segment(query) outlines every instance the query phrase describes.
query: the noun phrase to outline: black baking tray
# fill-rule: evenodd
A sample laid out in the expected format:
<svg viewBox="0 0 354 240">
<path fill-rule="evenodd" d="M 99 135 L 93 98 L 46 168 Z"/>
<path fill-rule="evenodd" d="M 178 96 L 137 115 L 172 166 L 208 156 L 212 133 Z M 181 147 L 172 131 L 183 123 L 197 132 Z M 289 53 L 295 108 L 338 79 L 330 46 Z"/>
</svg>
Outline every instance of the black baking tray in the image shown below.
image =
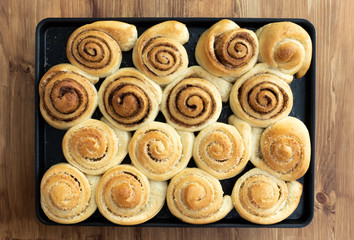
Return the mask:
<svg viewBox="0 0 354 240">
<path fill-rule="evenodd" d="M 47 124 L 40 114 L 39 105 L 38 85 L 41 78 L 50 67 L 60 63 L 68 63 L 65 50 L 67 41 L 71 33 L 79 26 L 101 20 L 113 20 L 122 21 L 133 24 L 137 27 L 139 36 L 149 27 L 166 20 L 176 20 L 186 24 L 191 35 L 188 43 L 184 45 L 188 53 L 189 59 L 189 66 L 197 65 L 194 55 L 195 46 L 201 34 L 207 29 L 222 18 L 103 18 L 48 18 L 41 21 L 37 26 L 36 33 L 35 94 L 35 211 L 40 222 L 49 225 L 60 225 L 48 219 L 42 210 L 40 204 L 40 181 L 46 170 L 54 164 L 66 161 L 62 152 L 61 143 L 65 131 L 56 129 Z M 304 77 L 295 80 L 290 84 L 294 97 L 294 104 L 290 115 L 298 118 L 303 121 L 309 130 L 311 141 L 311 161 L 309 169 L 303 178 L 297 180 L 303 184 L 303 193 L 299 205 L 293 214 L 281 222 L 276 224 L 263 226 L 251 223 L 241 218 L 234 208 L 224 219 L 214 223 L 205 225 L 193 225 L 182 222 L 171 214 L 165 204 L 162 210 L 151 220 L 137 226 L 156 227 L 242 227 L 264 227 L 297 228 L 304 227 L 311 222 L 314 214 L 315 135 L 315 99 L 316 76 L 315 72 L 316 60 L 316 36 L 314 26 L 308 21 L 304 19 L 287 19 L 241 18 L 228 18 L 237 23 L 240 27 L 250 29 L 254 31 L 266 24 L 279 21 L 290 21 L 298 24 L 304 28 L 312 38 L 313 54 L 310 68 Z M 97 210 L 91 217 L 84 221 L 74 225 L 83 226 L 118 226 L 108 221 Z M 230 195 L 236 179 L 254 166 L 249 162 L 243 172 L 233 178 L 221 181 L 224 193 Z M 222 113 L 218 121 L 227 123 L 227 117 L 232 113 L 228 103 L 223 103 Z M 132 62 L 132 51 L 123 53 L 122 67 L 134 66 Z M 101 114 L 97 108 L 92 118 L 100 118 Z M 160 112 L 156 121 L 165 121 L 163 116 Z M 122 163 L 131 163 L 128 155 Z M 189 167 L 195 166 L 193 159 L 190 160 Z M 99 88 L 100 82 L 95 87 Z"/>
</svg>

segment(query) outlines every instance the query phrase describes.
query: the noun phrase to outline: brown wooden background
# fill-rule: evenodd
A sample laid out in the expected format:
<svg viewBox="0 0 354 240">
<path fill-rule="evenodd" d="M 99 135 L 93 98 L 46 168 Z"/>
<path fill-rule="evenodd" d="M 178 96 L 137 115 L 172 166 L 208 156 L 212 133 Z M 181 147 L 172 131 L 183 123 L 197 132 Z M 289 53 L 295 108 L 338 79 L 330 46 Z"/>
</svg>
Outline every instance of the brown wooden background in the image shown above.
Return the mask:
<svg viewBox="0 0 354 240">
<path fill-rule="evenodd" d="M 204 0 L 200 1 L 184 0 L 169 1 L 165 0 L 88 1 L 59 0 L 55 1 L 41 0 L 0 0 L 0 235 L 1 239 L 116 239 L 120 238 L 131 239 L 198 239 L 306 239 L 351 239 L 353 232 L 350 222 L 354 222 L 354 143 L 354 61 L 352 57 L 354 46 L 354 27 L 353 22 L 354 0 L 300 0 L 294 1 L 272 0 Z M 43 225 L 36 220 L 34 209 L 34 86 L 35 38 L 35 27 L 40 20 L 49 17 L 236 17 L 265 17 L 304 18 L 309 20 L 314 24 L 317 31 L 317 96 L 316 156 L 315 215 L 311 225 L 301 229 L 291 229 L 181 228 L 95 227 L 56 227 Z"/>
</svg>

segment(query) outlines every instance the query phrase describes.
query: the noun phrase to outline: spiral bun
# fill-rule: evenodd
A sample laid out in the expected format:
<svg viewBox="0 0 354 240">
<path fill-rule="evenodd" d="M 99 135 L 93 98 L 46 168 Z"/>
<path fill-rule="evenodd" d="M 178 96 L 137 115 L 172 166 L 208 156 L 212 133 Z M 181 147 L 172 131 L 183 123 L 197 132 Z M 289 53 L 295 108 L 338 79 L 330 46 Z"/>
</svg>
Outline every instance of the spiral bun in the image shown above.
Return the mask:
<svg viewBox="0 0 354 240">
<path fill-rule="evenodd" d="M 156 118 L 159 110 L 159 105 L 161 101 L 162 92 L 161 88 L 134 68 L 123 68 L 106 78 L 100 87 L 98 94 L 99 98 L 99 108 L 105 118 L 114 126 L 119 129 L 129 131 L 135 130 L 140 126 L 152 121 Z"/>
<path fill-rule="evenodd" d="M 97 208 L 94 195 L 99 178 L 96 176 L 86 176 L 76 168 L 67 163 L 59 163 L 48 169 L 42 178 L 40 186 L 41 206 L 44 212 L 48 217 L 50 219 L 58 223 L 67 224 L 74 224 L 83 221 L 92 215 Z"/>
<path fill-rule="evenodd" d="M 126 225 L 136 225 L 147 221 L 155 216 L 160 211 L 164 204 L 167 190 L 167 183 L 163 182 L 149 181 L 141 172 L 131 165 L 119 165 L 108 170 L 102 177 L 97 187 L 96 196 L 97 205 L 102 215 L 115 224 Z"/>
<path fill-rule="evenodd" d="M 293 117 L 286 117 L 264 130 L 256 128 L 252 130 L 253 140 L 252 142 L 254 151 L 251 158 L 252 163 L 257 167 L 262 169 L 270 173 L 280 179 L 287 181 L 295 180 L 303 176 L 307 171 L 309 167 L 311 155 L 311 147 L 309 133 L 305 125 L 300 120 Z"/>
<path fill-rule="evenodd" d="M 287 182 L 287 183 L 258 168 L 254 168 L 249 171 L 239 178 L 236 182 L 231 195 L 232 201 L 238 213 L 245 219 L 251 222 L 259 224 L 273 224 L 282 221 L 293 213 L 299 204 L 303 189 L 302 184 L 296 181 Z"/>
<path fill-rule="evenodd" d="M 143 172 L 150 180 L 162 181 L 170 179 L 188 164 L 192 154 L 192 149 L 194 137 L 194 133 L 184 132 L 178 132 L 168 124 L 160 122 L 151 122 L 137 129 L 132 138 L 129 145 L 129 155 L 133 165 Z"/>
<path fill-rule="evenodd" d="M 113 130 L 109 125 L 101 121 L 93 119 L 89 119 L 71 128 L 65 133 L 62 144 L 64 155 L 67 161 L 85 173 L 93 175 L 98 175 L 103 173 L 109 168 L 122 162 L 127 153 L 128 144 L 130 137 L 130 133 L 117 130 Z"/>
<path fill-rule="evenodd" d="M 173 215 L 185 222 L 195 224 L 205 224 L 215 222 L 226 216 L 232 210 L 232 204 L 230 196 L 227 195 L 223 196 L 222 186 L 218 180 L 202 170 L 195 168 L 186 168 L 180 172 L 174 177 L 171 180 L 168 186 L 167 195 L 167 204 L 169 209 Z"/>
<path fill-rule="evenodd" d="M 231 90 L 230 99 L 230 105 L 232 110 L 236 116 L 253 126 L 266 127 L 275 122 L 289 115 L 293 106 L 293 95 L 291 89 L 287 83 L 292 80 L 292 76 L 284 74 L 264 64 L 258 64 L 247 73 L 238 79 Z"/>
<path fill-rule="evenodd" d="M 222 108 L 222 99 L 220 93 L 214 84 L 207 80 L 198 76 L 186 74 L 186 77 L 182 77 L 168 85 L 164 90 L 161 105 L 161 110 L 165 117 L 168 124 L 179 130 L 192 132 L 201 130 L 208 125 L 214 122 L 216 122 L 220 115 Z"/>
<path fill-rule="evenodd" d="M 216 76 L 224 77 L 227 80 L 233 82 L 238 77 L 250 70 L 256 63 L 259 51 L 258 40 L 254 32 L 250 30 L 241 28 L 231 20 L 223 19 L 216 23 L 201 35 L 196 46 L 195 55 L 198 64 L 200 65 L 208 71 Z"/>
<path fill-rule="evenodd" d="M 166 85 L 182 74 L 188 68 L 188 55 L 183 45 L 189 40 L 189 33 L 187 27 L 182 23 L 175 21 L 165 21 L 154 26 L 148 29 L 139 37 L 133 51 L 133 55 L 132 55 L 134 66 L 152 80 L 162 86 Z"/>
<path fill-rule="evenodd" d="M 119 69 L 121 63 L 122 57 L 121 51 L 127 51 L 133 48 L 137 39 L 137 30 L 135 26 L 127 23 L 116 21 L 98 21 L 93 23 L 85 25 L 75 30 L 68 39 L 66 51 L 68 60 L 74 65 L 94 76 L 101 77 L 105 77 Z"/>
<path fill-rule="evenodd" d="M 210 125 L 200 131 L 195 140 L 193 150 L 193 157 L 198 167 L 202 169 L 218 179 L 225 179 L 233 177 L 243 170 L 247 163 L 250 157 L 249 147 L 251 132 L 251 127 L 246 123 L 240 120 L 236 120 L 235 116 L 230 117 L 230 122 L 236 125 L 238 129 L 234 126 L 228 124 L 216 122 Z"/>
<path fill-rule="evenodd" d="M 261 62 L 265 62 L 272 67 L 277 67 L 283 71 L 284 73 L 292 75 L 296 73 L 296 78 L 300 78 L 305 75 L 310 66 L 312 55 L 312 42 L 308 33 L 300 26 L 291 22 L 277 22 L 265 25 L 256 31 L 256 35 L 258 36 L 260 49 L 259 59 Z"/>
<path fill-rule="evenodd" d="M 97 106 L 97 91 L 93 84 L 100 80 L 96 77 L 91 76 L 70 64 L 59 64 L 50 68 L 41 79 L 39 85 L 40 109 L 43 118 L 52 126 L 58 129 L 67 129 L 90 118 L 94 112 Z"/>
</svg>

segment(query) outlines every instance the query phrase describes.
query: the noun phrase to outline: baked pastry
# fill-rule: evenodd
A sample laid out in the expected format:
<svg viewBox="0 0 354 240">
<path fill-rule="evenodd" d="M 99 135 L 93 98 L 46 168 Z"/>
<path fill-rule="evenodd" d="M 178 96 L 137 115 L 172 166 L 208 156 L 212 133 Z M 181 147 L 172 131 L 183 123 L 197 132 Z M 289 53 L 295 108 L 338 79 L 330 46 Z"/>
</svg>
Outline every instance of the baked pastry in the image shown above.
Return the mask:
<svg viewBox="0 0 354 240">
<path fill-rule="evenodd" d="M 285 219 L 295 211 L 300 201 L 303 187 L 302 184 L 296 181 L 285 182 L 258 168 L 254 168 L 249 171 L 239 178 L 236 182 L 231 195 L 234 206 L 241 217 L 251 222 L 259 224 L 272 224 L 277 223 Z"/>
<path fill-rule="evenodd" d="M 221 78 L 219 78 L 211 74 L 205 70 L 201 67 L 196 65 L 197 66 L 192 66 L 187 69 L 181 76 L 176 79 L 176 81 L 181 81 L 184 79 L 189 79 L 193 78 L 202 79 L 206 80 L 213 84 L 218 90 L 220 93 L 223 102 L 227 102 L 232 88 L 232 84 L 225 80 Z"/>
<path fill-rule="evenodd" d="M 160 122 L 150 122 L 136 130 L 129 144 L 129 155 L 133 165 L 145 174 L 150 180 L 162 181 L 170 179 L 181 170 L 187 166 L 192 155 L 192 150 L 194 138 L 194 134 L 189 132 L 178 132 L 168 124 Z"/>
<path fill-rule="evenodd" d="M 251 30 L 240 28 L 237 24 L 232 21 L 227 19 L 223 19 L 216 23 L 202 34 L 197 43 L 195 51 L 195 56 L 197 63 L 214 75 L 222 77 L 231 82 L 251 69 L 256 64 L 259 51 L 258 40 L 256 34 Z"/>
<path fill-rule="evenodd" d="M 302 121 L 293 117 L 287 117 L 269 126 L 266 130 L 256 128 L 252 129 L 252 153 L 251 162 L 257 167 L 266 171 L 280 179 L 287 181 L 295 180 L 303 176 L 307 171 L 309 167 L 311 156 L 311 144 L 308 130 Z"/>
<path fill-rule="evenodd" d="M 312 42 L 308 33 L 300 26 L 291 22 L 274 22 L 266 25 L 257 30 L 256 34 L 259 40 L 260 52 L 259 57 L 259 61 L 264 62 L 273 67 L 277 67 L 283 71 L 284 73 L 292 75 L 296 73 L 296 78 L 300 78 L 305 75 L 310 66 L 312 55 Z"/>
<path fill-rule="evenodd" d="M 99 98 L 99 108 L 104 117 L 114 126 L 119 129 L 129 131 L 135 130 L 140 126 L 154 120 L 158 113 L 162 95 L 162 90 L 157 84 L 150 80 L 134 68 L 122 68 L 105 79 L 100 87 L 98 94 Z"/>
<path fill-rule="evenodd" d="M 153 26 L 145 31 L 138 39 L 133 51 L 132 59 L 135 66 L 138 69 L 149 78 L 162 86 L 166 85 L 182 74 L 188 68 L 188 54 L 183 46 L 189 39 L 189 33 L 187 27 L 182 23 L 175 21 L 166 21 Z"/>
<path fill-rule="evenodd" d="M 222 100 L 219 92 L 215 85 L 202 78 L 194 78 L 181 79 L 170 84 L 164 89 L 160 108 L 166 119 L 166 122 L 176 129 L 191 132 L 198 131 L 210 124 L 217 121 L 221 113 L 222 107 Z"/>
<path fill-rule="evenodd" d="M 193 224 L 205 224 L 215 222 L 223 218 L 232 210 L 233 206 L 231 201 L 231 197 L 227 195 L 223 196 L 222 186 L 218 180 L 207 173 L 197 168 L 187 168 L 184 169 L 172 178 L 168 186 L 167 195 L 167 204 L 171 213 L 182 221 Z"/>
<path fill-rule="evenodd" d="M 197 166 L 201 169 L 207 172 L 218 179 L 227 179 L 235 176 L 243 170 L 247 163 L 250 157 L 250 147 L 251 129 L 250 125 L 238 119 L 233 114 L 229 119 L 230 125 L 220 122 L 214 123 L 201 130 L 194 141 L 193 152 L 193 158 Z"/>
<path fill-rule="evenodd" d="M 42 209 L 48 218 L 58 223 L 65 224 L 74 224 L 83 221 L 92 215 L 97 208 L 94 194 L 100 177 L 96 176 L 86 176 L 76 168 L 67 163 L 60 163 L 54 165 L 46 171 L 41 181 L 40 188 L 40 201 Z"/>
<path fill-rule="evenodd" d="M 167 190 L 167 182 L 149 181 L 141 172 L 131 165 L 118 165 L 108 170 L 102 177 L 98 185 L 96 193 L 96 200 L 98 208 L 102 215 L 110 221 L 116 224 L 125 225 L 136 225 L 147 221 L 155 216 L 160 211 L 164 204 Z"/>
<path fill-rule="evenodd" d="M 292 91 L 287 82 L 291 82 L 293 76 L 284 74 L 274 69 L 263 63 L 257 65 L 247 73 L 238 79 L 235 83 L 231 91 L 229 100 L 231 109 L 236 116 L 253 126 L 262 127 L 266 127 L 275 122 L 289 115 L 293 106 L 293 96 Z"/>
<path fill-rule="evenodd" d="M 63 154 L 68 162 L 82 171 L 82 172 L 93 175 L 100 175 L 113 166 L 122 162 L 127 153 L 129 140 L 130 140 L 130 133 L 116 129 L 112 129 L 107 123 L 94 119 L 89 119 L 69 129 L 65 134 L 63 138 L 62 145 Z"/>
<path fill-rule="evenodd" d="M 122 59 L 122 55 L 121 51 L 130 51 L 134 46 L 137 39 L 137 30 L 135 26 L 127 23 L 116 21 L 98 21 L 93 23 L 85 25 L 75 30 L 68 39 L 66 51 L 68 60 L 74 65 L 94 76 L 101 77 L 106 77 L 119 69 Z"/>
<path fill-rule="evenodd" d="M 94 112 L 97 106 L 97 91 L 93 84 L 98 82 L 99 78 L 91 76 L 70 64 L 59 64 L 50 68 L 41 79 L 39 85 L 40 109 L 42 115 L 48 124 L 58 129 L 67 129 L 90 118 Z"/>
</svg>

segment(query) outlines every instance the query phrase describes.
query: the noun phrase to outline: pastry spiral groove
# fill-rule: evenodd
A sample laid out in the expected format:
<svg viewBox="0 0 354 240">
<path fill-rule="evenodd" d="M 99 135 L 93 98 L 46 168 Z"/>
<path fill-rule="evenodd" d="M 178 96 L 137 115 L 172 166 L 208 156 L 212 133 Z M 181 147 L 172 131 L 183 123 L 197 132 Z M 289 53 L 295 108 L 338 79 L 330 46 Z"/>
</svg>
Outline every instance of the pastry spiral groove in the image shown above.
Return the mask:
<svg viewBox="0 0 354 240">
<path fill-rule="evenodd" d="M 167 203 L 171 213 L 183 221 L 188 223 L 197 224 L 204 224 L 217 221 L 224 217 L 231 211 L 232 207 L 230 196 L 223 196 L 223 191 L 220 182 L 215 178 L 200 169 L 194 168 L 186 168 L 172 178 L 169 184 L 167 192 Z"/>
<path fill-rule="evenodd" d="M 256 33 L 259 39 L 260 50 L 259 59 L 261 62 L 265 62 L 271 66 L 280 68 L 284 72 L 291 75 L 295 74 L 296 78 L 300 78 L 306 74 L 310 66 L 312 55 L 312 42 L 308 33 L 300 26 L 291 22 L 278 22 L 274 23 L 271 23 L 264 26 L 257 30 Z"/>
<path fill-rule="evenodd" d="M 293 103 L 293 95 L 291 89 L 285 80 L 291 79 L 293 77 L 281 73 L 268 67 L 264 64 L 258 64 L 250 71 L 236 81 L 231 91 L 230 98 L 230 105 L 233 112 L 240 118 L 253 126 L 266 127 L 275 122 L 289 115 L 292 109 Z"/>
<path fill-rule="evenodd" d="M 275 177 L 260 169 L 254 168 L 246 173 L 237 180 L 232 192 L 232 201 L 238 213 L 245 219 L 254 223 L 263 224 L 271 224 L 279 222 L 286 218 L 297 208 L 302 192 L 302 186 L 299 182 L 293 181 L 287 183 Z"/>
<path fill-rule="evenodd" d="M 287 181 L 295 180 L 301 177 L 305 174 L 309 167 L 311 155 L 311 147 L 309 134 L 307 128 L 300 120 L 293 117 L 287 117 L 270 126 L 262 132 L 261 131 L 253 130 L 254 134 L 254 148 L 255 152 L 251 158 L 252 163 L 256 166 L 272 174 L 278 178 Z"/>
<path fill-rule="evenodd" d="M 193 158 L 198 167 L 202 169 L 218 179 L 225 179 L 233 177 L 243 170 L 249 159 L 248 143 L 248 139 L 243 138 L 249 138 L 250 134 L 250 126 L 246 134 L 245 132 L 240 133 L 234 126 L 222 123 L 214 123 L 201 130 L 195 140 L 193 150 Z"/>
<path fill-rule="evenodd" d="M 141 127 L 135 132 L 129 145 L 129 155 L 133 165 L 137 167 L 140 170 L 150 179 L 158 181 L 167 180 L 174 176 L 179 171 L 187 166 L 192 154 L 192 145 L 194 137 L 193 133 L 183 132 L 178 132 L 172 127 L 165 123 L 157 122 L 151 122 Z"/>
<path fill-rule="evenodd" d="M 105 79 L 100 88 L 98 93 L 99 99 L 99 108 L 104 116 L 111 124 L 119 129 L 130 131 L 135 130 L 140 126 L 146 123 L 154 120 L 158 113 L 162 93 L 161 88 L 134 68 L 122 68 Z"/>
<path fill-rule="evenodd" d="M 161 105 L 161 110 L 165 117 L 167 122 L 176 129 L 186 131 L 197 131 L 203 128 L 209 124 L 217 121 L 218 117 L 220 116 L 222 105 L 222 100 L 219 92 L 215 86 L 207 80 L 199 78 L 187 78 L 180 81 L 175 81 L 167 86 L 164 90 Z"/>
<path fill-rule="evenodd" d="M 188 68 L 188 56 L 183 44 L 187 42 L 189 38 L 189 33 L 187 27 L 182 23 L 175 21 L 165 21 L 148 29 L 138 38 L 137 43 L 133 50 L 133 62 L 137 69 L 138 69 L 148 77 L 160 85 L 166 85 L 182 74 Z"/>
<path fill-rule="evenodd" d="M 166 182 L 160 182 L 150 181 L 141 172 L 131 165 L 119 165 L 108 170 L 102 177 L 97 187 L 96 196 L 97 205 L 101 213 L 109 220 L 114 223 L 124 225 L 132 225 L 142 223 L 150 219 L 156 215 L 162 207 L 165 199 L 167 186 Z"/>
<path fill-rule="evenodd" d="M 105 77 L 119 69 L 122 59 L 121 49 L 127 51 L 133 48 L 137 38 L 137 31 L 135 26 L 127 23 L 116 21 L 98 21 L 93 23 L 85 25 L 75 30 L 68 39 L 66 52 L 68 60 L 74 65 L 94 76 Z"/>
<path fill-rule="evenodd" d="M 58 64 L 49 69 L 42 78 L 39 84 L 40 108 L 41 113 L 44 119 L 52 126 L 59 129 L 67 129 L 91 117 L 97 106 L 97 92 L 93 84 L 99 80 L 97 78 L 90 76 L 79 69 L 69 64 Z"/>
<path fill-rule="evenodd" d="M 107 124 L 101 121 L 93 119 L 89 119 L 71 128 L 65 133 L 62 144 L 64 156 L 68 162 L 85 173 L 93 175 L 98 175 L 103 173 L 111 167 L 122 162 L 127 153 L 127 145 L 129 137 L 129 133 L 121 131 L 120 135 L 118 137 L 115 131 Z"/>
<path fill-rule="evenodd" d="M 256 63 L 258 56 L 259 49 L 257 36 L 253 31 L 241 28 L 231 20 L 223 19 L 216 23 L 201 35 L 196 46 L 195 55 L 197 62 L 209 72 L 217 76 L 225 77 L 225 79 L 233 82 L 238 77 L 250 70 Z"/>
<path fill-rule="evenodd" d="M 95 201 L 94 193 L 98 181 L 98 177 L 90 176 L 90 182 L 84 174 L 69 164 L 65 163 L 60 163 L 55 165 L 46 171 L 41 181 L 40 189 L 41 199 L 41 206 L 44 212 L 48 217 L 50 219 L 56 222 L 66 224 L 71 224 L 80 222 L 86 219 L 93 214 L 97 207 Z"/>
</svg>

